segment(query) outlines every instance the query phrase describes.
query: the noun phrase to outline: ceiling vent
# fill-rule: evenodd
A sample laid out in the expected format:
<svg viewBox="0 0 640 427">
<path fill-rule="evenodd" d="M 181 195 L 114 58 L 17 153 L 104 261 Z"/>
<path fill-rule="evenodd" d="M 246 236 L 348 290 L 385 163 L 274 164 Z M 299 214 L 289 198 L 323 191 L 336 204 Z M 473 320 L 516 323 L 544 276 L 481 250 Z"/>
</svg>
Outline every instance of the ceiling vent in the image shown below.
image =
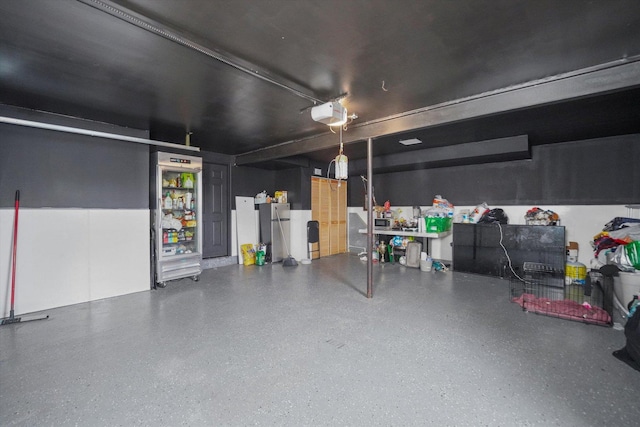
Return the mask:
<svg viewBox="0 0 640 427">
<path fill-rule="evenodd" d="M 422 143 L 422 141 L 416 138 L 411 138 L 413 139 L 400 140 L 399 143 L 406 146 L 420 144 Z"/>
</svg>

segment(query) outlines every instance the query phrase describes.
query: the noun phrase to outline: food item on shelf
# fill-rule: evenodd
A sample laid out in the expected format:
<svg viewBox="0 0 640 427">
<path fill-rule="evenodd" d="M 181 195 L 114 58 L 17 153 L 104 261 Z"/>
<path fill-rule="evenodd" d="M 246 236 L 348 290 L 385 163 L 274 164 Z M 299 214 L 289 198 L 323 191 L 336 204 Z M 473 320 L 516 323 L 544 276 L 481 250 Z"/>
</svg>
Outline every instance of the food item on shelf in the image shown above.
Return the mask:
<svg viewBox="0 0 640 427">
<path fill-rule="evenodd" d="M 182 186 L 185 188 L 193 188 L 195 180 L 192 173 L 182 173 L 181 176 Z"/>
<path fill-rule="evenodd" d="M 174 218 L 172 214 L 166 214 L 162 219 L 161 225 L 163 229 L 168 229 L 166 230 L 173 229 L 179 230 L 182 228 L 182 224 L 180 220 L 176 218 Z"/>
</svg>

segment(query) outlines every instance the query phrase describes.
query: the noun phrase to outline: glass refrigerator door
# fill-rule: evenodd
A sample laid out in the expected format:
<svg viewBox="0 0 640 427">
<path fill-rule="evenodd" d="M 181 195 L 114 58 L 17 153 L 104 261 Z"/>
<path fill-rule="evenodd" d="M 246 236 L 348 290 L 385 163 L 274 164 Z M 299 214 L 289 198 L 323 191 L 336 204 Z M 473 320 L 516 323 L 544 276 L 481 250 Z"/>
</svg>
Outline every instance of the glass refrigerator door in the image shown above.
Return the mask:
<svg viewBox="0 0 640 427">
<path fill-rule="evenodd" d="M 161 193 L 160 206 L 162 214 L 161 218 L 162 240 L 161 258 L 165 259 L 187 254 L 194 254 L 199 252 L 198 232 L 199 220 L 196 215 L 198 211 L 197 206 L 198 201 L 197 184 L 198 173 L 179 170 L 161 169 Z"/>
</svg>

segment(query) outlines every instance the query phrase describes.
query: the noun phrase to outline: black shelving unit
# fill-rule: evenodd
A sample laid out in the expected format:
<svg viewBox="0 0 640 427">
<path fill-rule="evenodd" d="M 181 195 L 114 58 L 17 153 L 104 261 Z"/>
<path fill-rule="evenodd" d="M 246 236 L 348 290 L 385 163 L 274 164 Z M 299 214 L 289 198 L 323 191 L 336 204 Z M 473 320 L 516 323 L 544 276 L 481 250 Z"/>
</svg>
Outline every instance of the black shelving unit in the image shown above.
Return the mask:
<svg viewBox="0 0 640 427">
<path fill-rule="evenodd" d="M 509 279 L 511 275 L 509 264 L 509 258 L 514 269 L 521 269 L 525 262 L 543 264 L 563 274 L 551 277 L 552 282 L 558 287 L 562 287 L 564 283 L 564 269 L 566 258 L 565 228 L 563 226 L 476 224 L 458 224 L 453 225 L 453 270 L 458 271 L 494 276 Z M 508 257 L 500 244 L 502 235 L 502 244 L 507 251 Z"/>
</svg>

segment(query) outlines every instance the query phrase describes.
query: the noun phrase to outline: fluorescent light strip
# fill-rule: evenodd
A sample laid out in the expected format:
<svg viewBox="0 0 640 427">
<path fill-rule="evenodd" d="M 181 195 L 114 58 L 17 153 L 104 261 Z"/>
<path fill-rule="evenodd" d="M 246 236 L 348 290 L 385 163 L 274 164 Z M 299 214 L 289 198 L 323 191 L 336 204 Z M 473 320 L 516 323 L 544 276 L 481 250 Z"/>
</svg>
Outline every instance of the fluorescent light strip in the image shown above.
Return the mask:
<svg viewBox="0 0 640 427">
<path fill-rule="evenodd" d="M 4 123 L 35 128 L 78 134 L 101 138 L 111 139 L 157 146 L 169 147 L 179 149 L 199 152 L 200 148 L 196 147 L 142 138 L 90 130 L 66 126 L 57 125 L 33 121 L 0 116 L 0 123 Z"/>
</svg>

